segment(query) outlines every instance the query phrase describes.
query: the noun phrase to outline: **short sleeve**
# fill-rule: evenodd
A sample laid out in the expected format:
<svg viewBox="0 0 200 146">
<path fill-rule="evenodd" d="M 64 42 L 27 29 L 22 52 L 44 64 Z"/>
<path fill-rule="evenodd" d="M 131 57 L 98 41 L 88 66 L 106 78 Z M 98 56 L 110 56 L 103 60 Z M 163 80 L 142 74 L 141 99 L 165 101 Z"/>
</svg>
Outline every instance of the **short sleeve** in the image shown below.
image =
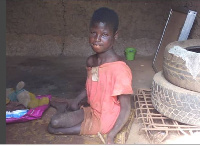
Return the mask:
<svg viewBox="0 0 200 146">
<path fill-rule="evenodd" d="M 128 66 L 124 66 L 126 67 L 123 67 L 116 71 L 114 75 L 113 81 L 113 85 L 112 96 L 116 96 L 124 94 L 133 94 L 132 83 L 132 74 L 130 68 Z"/>
</svg>

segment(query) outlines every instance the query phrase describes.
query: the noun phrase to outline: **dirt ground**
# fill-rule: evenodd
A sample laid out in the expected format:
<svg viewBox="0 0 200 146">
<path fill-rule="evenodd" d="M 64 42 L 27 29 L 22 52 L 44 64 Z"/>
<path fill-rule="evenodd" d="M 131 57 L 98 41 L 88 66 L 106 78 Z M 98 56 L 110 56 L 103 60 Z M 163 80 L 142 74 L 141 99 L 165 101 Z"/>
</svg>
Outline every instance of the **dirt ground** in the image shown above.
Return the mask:
<svg viewBox="0 0 200 146">
<path fill-rule="evenodd" d="M 6 88 L 15 88 L 17 83 L 20 81 L 26 82 L 25 89 L 37 95 L 42 95 L 51 94 L 53 97 L 58 98 L 65 100 L 69 100 L 75 97 L 78 93 L 85 85 L 86 74 L 85 63 L 86 58 L 82 57 L 59 57 L 45 57 L 41 58 L 19 57 L 6 57 Z M 54 108 L 50 107 L 47 111 L 45 111 L 42 118 L 38 120 L 35 120 L 23 123 L 7 124 L 6 127 L 6 143 L 9 144 L 103 144 L 99 139 L 93 140 L 93 137 L 78 136 L 62 135 L 52 135 L 47 132 L 47 125 L 52 115 L 56 112 Z M 135 92 L 137 88 L 150 89 L 152 80 L 155 73 L 152 68 L 152 64 L 153 56 L 147 57 L 136 55 L 135 61 L 126 61 L 132 71 L 133 77 L 133 88 Z M 145 132 L 139 132 L 141 125 L 137 120 L 134 120 L 128 139 L 126 144 L 150 144 L 146 136 Z M 170 135 L 161 143 L 173 144 L 174 137 L 177 138 L 177 135 Z"/>
</svg>

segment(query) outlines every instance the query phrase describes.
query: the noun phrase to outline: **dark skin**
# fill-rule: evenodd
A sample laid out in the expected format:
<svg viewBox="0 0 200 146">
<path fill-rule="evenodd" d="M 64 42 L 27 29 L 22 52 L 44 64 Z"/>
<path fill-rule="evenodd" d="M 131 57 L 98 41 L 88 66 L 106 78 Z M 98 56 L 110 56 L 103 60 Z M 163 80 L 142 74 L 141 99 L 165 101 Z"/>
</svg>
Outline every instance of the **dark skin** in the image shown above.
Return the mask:
<svg viewBox="0 0 200 146">
<path fill-rule="evenodd" d="M 48 129 L 49 133 L 56 134 L 65 134 L 76 135 L 80 134 L 81 126 L 81 124 L 84 118 L 84 112 L 82 108 L 81 110 L 78 104 L 81 100 L 87 97 L 86 92 L 86 90 L 85 89 L 80 92 L 80 93 L 72 102 L 70 105 L 65 103 L 51 102 L 50 104 L 57 109 L 57 113 L 52 117 L 50 122 L 48 126 Z M 68 110 L 72 110 L 73 111 L 68 111 Z"/>
<path fill-rule="evenodd" d="M 123 61 L 120 56 L 119 56 L 114 52 L 113 47 L 114 43 L 118 36 L 118 32 L 113 32 L 113 30 L 111 26 L 106 24 L 107 23 L 99 22 L 94 24 L 90 27 L 89 42 L 93 50 L 96 54 L 89 57 L 88 56 L 87 62 L 87 66 L 90 67 L 94 67 L 99 66 L 105 63 L 119 61 Z M 82 99 L 87 98 L 87 93 L 85 89 L 81 91 L 81 92 L 73 101 L 70 105 L 70 109 L 77 111 L 75 112 L 71 112 L 70 111 L 71 115 L 67 114 L 66 113 L 64 109 L 62 113 L 62 110 L 57 114 L 53 117 L 52 116 L 52 121 L 49 125 L 48 129 L 50 133 L 59 134 L 78 134 L 80 133 L 81 125 L 81 121 L 82 123 L 84 117 L 84 113 L 82 109 L 81 110 L 78 104 Z M 115 124 L 113 128 L 107 134 L 106 144 L 114 144 L 114 138 L 116 135 L 121 129 L 127 121 L 129 116 L 131 107 L 130 100 L 130 95 L 120 95 L 117 97 L 120 103 L 120 107 L 121 107 L 119 115 Z M 76 119 L 72 122 L 68 122 L 69 117 L 72 118 L 72 114 L 73 114 L 73 118 Z M 64 121 L 60 119 L 60 115 L 64 115 L 66 117 Z"/>
<path fill-rule="evenodd" d="M 89 42 L 92 48 L 96 53 L 95 55 L 89 57 L 87 61 L 87 65 L 90 67 L 100 66 L 101 65 L 105 63 L 119 61 L 123 61 L 120 56 L 119 56 L 114 52 L 113 47 L 114 43 L 118 36 L 118 32 L 115 32 L 114 34 L 112 27 L 111 27 L 105 23 L 99 22 L 101 23 L 95 23 L 90 29 L 90 33 Z M 118 98 L 120 105 L 121 108 L 120 113 L 114 126 L 111 130 L 107 135 L 107 138 L 106 143 L 109 144 L 114 144 L 114 138 L 119 131 L 120 131 L 123 126 L 127 121 L 130 113 L 131 108 L 130 101 L 130 95 L 119 95 Z"/>
</svg>

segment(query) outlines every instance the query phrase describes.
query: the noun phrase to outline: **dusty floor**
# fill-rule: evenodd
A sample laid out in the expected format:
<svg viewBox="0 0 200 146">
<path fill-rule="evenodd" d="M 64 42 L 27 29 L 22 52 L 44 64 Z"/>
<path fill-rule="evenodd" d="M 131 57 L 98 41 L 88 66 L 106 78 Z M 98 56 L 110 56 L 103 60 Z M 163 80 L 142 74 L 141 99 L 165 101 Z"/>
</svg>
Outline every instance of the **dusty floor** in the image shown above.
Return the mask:
<svg viewBox="0 0 200 146">
<path fill-rule="evenodd" d="M 37 58 L 15 57 L 6 57 L 6 88 L 15 88 L 16 84 L 21 80 L 26 83 L 25 89 L 37 95 L 41 95 L 50 94 L 54 97 L 64 99 L 71 99 L 75 97 L 78 93 L 84 86 L 86 77 L 85 62 L 86 58 L 80 57 L 53 57 Z M 9 144 L 98 144 L 102 141 L 93 141 L 91 137 L 74 136 L 62 135 L 52 135 L 48 133 L 46 129 L 50 118 L 55 112 L 54 108 L 50 107 L 43 115 L 42 119 L 38 120 L 35 120 L 23 123 L 11 124 L 6 124 L 6 143 Z M 135 61 L 127 61 L 127 63 L 130 67 L 132 71 L 133 77 L 133 87 L 134 91 L 139 88 L 149 89 L 151 86 L 152 79 L 155 73 L 152 68 L 152 61 L 153 57 L 145 57 L 136 55 Z M 139 133 L 140 124 L 135 120 L 133 123 L 129 137 L 126 143 L 129 144 L 150 144 L 144 132 Z M 167 138 L 164 143 L 169 143 Z"/>
</svg>

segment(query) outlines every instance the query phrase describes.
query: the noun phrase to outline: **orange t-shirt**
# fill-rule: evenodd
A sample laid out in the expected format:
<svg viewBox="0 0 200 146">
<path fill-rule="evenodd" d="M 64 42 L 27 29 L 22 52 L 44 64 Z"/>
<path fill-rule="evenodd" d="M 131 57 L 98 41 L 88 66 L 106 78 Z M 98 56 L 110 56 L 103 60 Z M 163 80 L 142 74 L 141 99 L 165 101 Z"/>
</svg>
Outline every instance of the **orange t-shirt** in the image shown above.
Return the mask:
<svg viewBox="0 0 200 146">
<path fill-rule="evenodd" d="M 99 132 L 103 133 L 103 134 L 107 133 L 111 130 L 115 123 L 117 119 L 120 112 L 120 104 L 117 98 L 118 95 L 127 94 L 133 94 L 132 85 L 132 74 L 130 69 L 126 64 L 125 62 L 119 61 L 115 61 L 117 62 L 112 62 L 103 64 L 97 67 L 88 67 L 87 70 L 88 75 L 87 77 L 86 86 L 88 99 L 88 103 L 89 103 L 92 109 L 93 114 L 100 119 L 101 126 Z"/>
</svg>

